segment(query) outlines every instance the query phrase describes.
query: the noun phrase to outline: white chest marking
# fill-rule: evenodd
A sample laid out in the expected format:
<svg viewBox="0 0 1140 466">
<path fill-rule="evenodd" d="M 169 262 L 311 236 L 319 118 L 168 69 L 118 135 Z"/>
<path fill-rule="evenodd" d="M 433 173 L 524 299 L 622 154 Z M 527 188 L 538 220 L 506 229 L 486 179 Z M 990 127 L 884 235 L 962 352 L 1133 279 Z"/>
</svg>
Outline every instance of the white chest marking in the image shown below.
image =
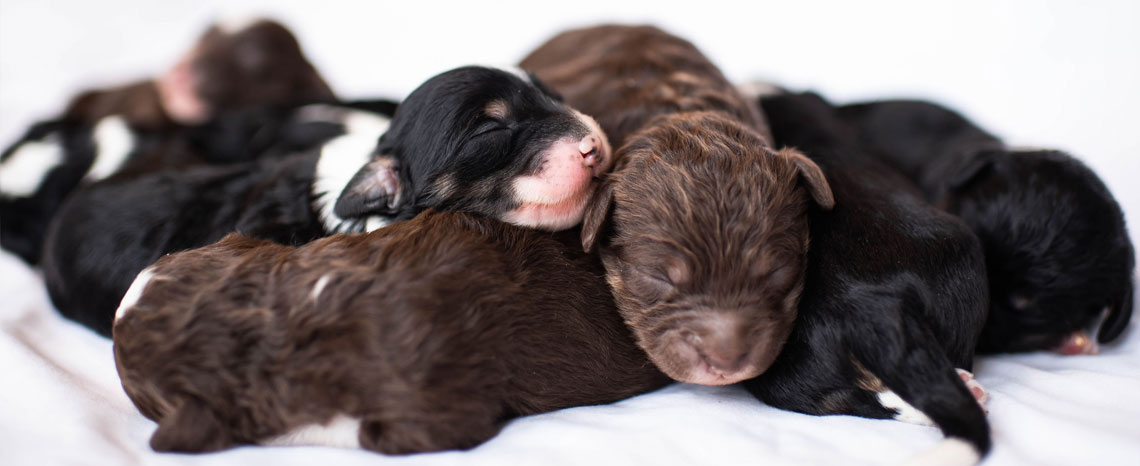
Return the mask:
<svg viewBox="0 0 1140 466">
<path fill-rule="evenodd" d="M 379 138 L 388 128 L 390 120 L 374 114 L 358 111 L 354 111 L 344 119 L 346 133 L 326 143 L 321 150 L 312 187 L 312 192 L 322 223 L 329 232 L 339 232 L 344 221 L 333 212 L 336 201 L 353 176 L 371 159 Z"/>
<path fill-rule="evenodd" d="M 299 427 L 280 436 L 259 442 L 268 446 L 323 446 L 347 448 L 360 448 L 359 435 L 361 424 L 359 419 L 344 415 L 338 415 L 324 425 L 312 424 Z"/>
<path fill-rule="evenodd" d="M 135 137 L 121 116 L 110 116 L 102 119 L 98 122 L 93 131 L 93 138 L 95 142 L 96 153 L 95 160 L 85 176 L 86 181 L 97 181 L 105 178 L 116 172 L 123 164 L 134 149 L 135 143 Z"/>
<path fill-rule="evenodd" d="M 31 141 L 21 144 L 0 166 L 0 193 L 8 197 L 30 197 L 38 190 L 47 174 L 63 162 L 64 150 L 60 143 L 50 139 L 46 141 Z"/>
</svg>

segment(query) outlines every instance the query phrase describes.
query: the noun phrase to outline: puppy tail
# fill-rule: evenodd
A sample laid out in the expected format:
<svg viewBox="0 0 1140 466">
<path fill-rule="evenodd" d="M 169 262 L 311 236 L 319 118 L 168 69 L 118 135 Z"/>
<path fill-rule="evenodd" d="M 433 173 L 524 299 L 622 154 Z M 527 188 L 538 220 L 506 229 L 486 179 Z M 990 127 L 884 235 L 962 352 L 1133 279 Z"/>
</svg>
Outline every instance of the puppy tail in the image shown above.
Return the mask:
<svg viewBox="0 0 1140 466">
<path fill-rule="evenodd" d="M 868 325 L 853 349 L 853 355 L 865 371 L 861 376 L 881 383 L 878 394 L 879 404 L 896 411 L 895 419 L 920 424 L 933 424 L 941 429 L 946 438 L 939 446 L 912 460 L 911 464 L 977 464 L 991 449 L 991 437 L 985 413 L 940 346 L 934 333 L 917 317 L 915 312 L 900 314 L 899 325 L 888 328 Z M 923 306 L 917 293 L 909 293 L 917 302 L 907 302 L 907 306 Z"/>
</svg>

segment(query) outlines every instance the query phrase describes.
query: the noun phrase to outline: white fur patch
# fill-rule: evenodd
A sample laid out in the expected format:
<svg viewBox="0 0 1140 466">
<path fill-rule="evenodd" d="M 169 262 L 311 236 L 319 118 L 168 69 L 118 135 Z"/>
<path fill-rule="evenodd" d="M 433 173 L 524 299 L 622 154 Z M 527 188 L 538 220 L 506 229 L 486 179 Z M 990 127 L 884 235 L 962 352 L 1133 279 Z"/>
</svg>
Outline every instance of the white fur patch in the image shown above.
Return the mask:
<svg viewBox="0 0 1140 466">
<path fill-rule="evenodd" d="M 316 301 L 323 290 L 327 285 L 331 277 L 330 274 L 325 274 L 318 279 L 311 292 L 310 297 L 312 300 Z"/>
<path fill-rule="evenodd" d="M 932 420 L 923 413 L 912 406 L 891 390 L 877 393 L 878 401 L 883 407 L 894 410 L 899 413 L 893 419 L 915 424 L 931 426 L 935 425 Z"/>
<path fill-rule="evenodd" d="M 54 138 L 45 138 L 45 140 L 24 142 L 0 166 L 0 194 L 9 197 L 30 197 L 38 190 L 47 174 L 53 169 L 61 164 L 64 158 L 64 149 L 61 143 Z"/>
<path fill-rule="evenodd" d="M 115 314 L 115 322 L 128 313 L 139 300 L 147 285 L 154 277 L 153 267 L 148 267 L 138 274 L 126 292 Z"/>
<path fill-rule="evenodd" d="M 93 135 L 96 150 L 94 162 L 85 175 L 86 181 L 97 181 L 105 178 L 116 172 L 123 164 L 134 149 L 135 145 L 135 137 L 122 117 L 114 115 L 101 119 L 94 128 Z"/>
<path fill-rule="evenodd" d="M 365 224 L 365 232 L 371 232 L 384 227 L 390 224 L 391 222 L 381 217 L 375 216 L 371 216 L 366 219 Z"/>
<path fill-rule="evenodd" d="M 359 435 L 361 424 L 359 419 L 343 415 L 338 415 L 324 425 L 318 424 L 312 424 L 299 427 L 283 435 L 260 442 L 263 446 L 323 446 L 347 448 L 360 448 Z"/>
<path fill-rule="evenodd" d="M 956 438 L 946 438 L 935 447 L 909 460 L 904 464 L 912 466 L 964 466 L 977 464 L 981 458 L 980 454 L 974 447 L 964 440 Z"/>
<path fill-rule="evenodd" d="M 327 142 L 322 148 L 311 190 L 314 198 L 314 208 L 319 212 L 322 223 L 329 233 L 346 232 L 360 232 L 353 226 L 359 223 L 347 222 L 334 213 L 335 203 L 354 175 L 367 163 L 371 160 L 379 138 L 389 128 L 390 120 L 375 114 L 359 111 L 353 111 L 344 118 L 346 133 Z"/>
</svg>

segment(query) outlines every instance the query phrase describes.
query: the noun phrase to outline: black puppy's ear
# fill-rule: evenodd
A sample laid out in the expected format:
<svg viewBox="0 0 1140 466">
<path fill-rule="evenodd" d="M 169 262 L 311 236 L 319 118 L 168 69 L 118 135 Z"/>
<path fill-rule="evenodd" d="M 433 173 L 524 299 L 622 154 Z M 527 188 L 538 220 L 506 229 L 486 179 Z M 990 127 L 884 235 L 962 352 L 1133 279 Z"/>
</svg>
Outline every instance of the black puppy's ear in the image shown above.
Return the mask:
<svg viewBox="0 0 1140 466">
<path fill-rule="evenodd" d="M 833 194 L 829 184 L 821 170 L 815 163 L 801 153 L 792 148 L 785 148 L 780 150 L 777 154 L 788 159 L 795 165 L 810 194 L 817 205 L 826 210 L 832 209 L 835 203 Z"/>
<path fill-rule="evenodd" d="M 1097 333 L 1097 341 L 1100 343 L 1108 343 L 1120 335 L 1130 320 L 1133 308 L 1133 284 L 1130 282 L 1127 290 L 1120 302 L 1113 304 L 1110 308 L 1107 316 L 1101 325 Z"/>
<path fill-rule="evenodd" d="M 362 167 L 348 183 L 337 200 L 333 212 L 341 218 L 361 217 L 368 214 L 394 215 L 404 198 L 404 193 L 409 187 L 404 186 L 400 179 L 396 161 L 388 156 L 380 156 Z"/>
<path fill-rule="evenodd" d="M 614 191 L 612 177 L 607 177 L 595 191 L 588 202 L 583 218 L 581 237 L 583 250 L 588 253 L 592 252 L 600 237 L 608 225 L 608 220 L 614 201 Z"/>
<path fill-rule="evenodd" d="M 1003 152 L 992 150 L 981 150 L 970 156 L 967 162 L 956 172 L 950 175 L 947 180 L 947 189 L 951 191 L 961 190 L 978 178 L 989 172 L 1000 157 L 1007 156 Z"/>
</svg>

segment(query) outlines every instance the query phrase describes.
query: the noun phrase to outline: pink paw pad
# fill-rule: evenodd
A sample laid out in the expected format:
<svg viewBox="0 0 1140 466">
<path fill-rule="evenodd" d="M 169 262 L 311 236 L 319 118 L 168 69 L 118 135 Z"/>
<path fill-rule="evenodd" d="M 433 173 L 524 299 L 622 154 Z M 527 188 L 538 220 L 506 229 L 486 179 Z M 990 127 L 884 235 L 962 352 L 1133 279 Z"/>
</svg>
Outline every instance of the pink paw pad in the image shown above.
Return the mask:
<svg viewBox="0 0 1140 466">
<path fill-rule="evenodd" d="M 956 369 L 959 376 L 984 411 L 989 412 L 985 409 L 985 405 L 989 398 L 988 392 L 982 387 L 980 383 L 975 380 L 974 376 L 971 372 L 961 369 Z"/>
</svg>

